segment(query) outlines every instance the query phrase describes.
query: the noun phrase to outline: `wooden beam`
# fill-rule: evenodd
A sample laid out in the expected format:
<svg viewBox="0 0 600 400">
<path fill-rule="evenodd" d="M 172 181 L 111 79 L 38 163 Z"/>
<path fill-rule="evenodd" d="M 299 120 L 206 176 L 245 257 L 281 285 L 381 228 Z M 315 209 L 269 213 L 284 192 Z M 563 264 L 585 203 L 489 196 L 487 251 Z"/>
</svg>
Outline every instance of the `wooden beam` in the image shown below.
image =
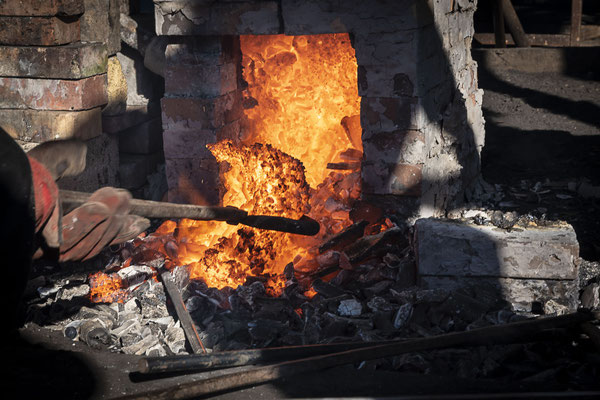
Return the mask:
<svg viewBox="0 0 600 400">
<path fill-rule="evenodd" d="M 570 35 L 564 34 L 527 34 L 528 40 L 531 46 L 544 47 L 570 47 Z M 483 45 L 495 45 L 495 37 L 493 33 L 476 33 L 473 38 L 479 43 Z M 506 45 L 516 45 L 511 34 L 506 34 Z M 583 42 L 578 45 L 581 46 L 592 46 L 592 44 L 586 44 Z"/>
<path fill-rule="evenodd" d="M 504 20 L 503 5 L 502 0 L 495 0 L 494 3 L 493 13 L 494 31 L 494 40 L 496 48 L 506 48 L 506 38 Z"/>
<path fill-rule="evenodd" d="M 527 36 L 521 24 L 517 14 L 510 0 L 502 0 L 502 10 L 506 24 L 514 39 L 518 47 L 531 47 Z"/>
<path fill-rule="evenodd" d="M 572 0 L 571 9 L 571 13 L 570 46 L 577 46 L 581 40 L 581 30 L 582 8 L 582 0 Z"/>
</svg>

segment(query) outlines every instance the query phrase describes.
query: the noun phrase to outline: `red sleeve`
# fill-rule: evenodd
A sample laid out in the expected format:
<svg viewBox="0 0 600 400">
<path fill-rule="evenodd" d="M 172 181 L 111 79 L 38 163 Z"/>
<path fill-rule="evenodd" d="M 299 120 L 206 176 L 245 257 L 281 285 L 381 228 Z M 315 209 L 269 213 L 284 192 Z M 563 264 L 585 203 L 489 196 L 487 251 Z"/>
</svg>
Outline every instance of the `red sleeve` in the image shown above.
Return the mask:
<svg viewBox="0 0 600 400">
<path fill-rule="evenodd" d="M 40 230 L 51 216 L 56 206 L 58 197 L 58 189 L 49 171 L 40 163 L 32 157 L 28 157 L 31 168 L 35 202 L 36 233 Z"/>
</svg>

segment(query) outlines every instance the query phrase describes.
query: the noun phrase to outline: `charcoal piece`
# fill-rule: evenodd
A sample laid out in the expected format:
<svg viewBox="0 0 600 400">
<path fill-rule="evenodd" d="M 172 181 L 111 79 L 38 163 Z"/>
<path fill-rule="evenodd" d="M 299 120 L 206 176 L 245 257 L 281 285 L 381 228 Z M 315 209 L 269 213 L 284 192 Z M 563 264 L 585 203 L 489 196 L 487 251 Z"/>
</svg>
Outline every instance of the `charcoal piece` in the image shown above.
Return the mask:
<svg viewBox="0 0 600 400">
<path fill-rule="evenodd" d="M 179 321 L 172 325 L 167 328 L 164 335 L 164 340 L 170 350 L 174 354 L 187 354 L 186 347 L 186 340 L 184 331 L 181 327 Z"/>
<path fill-rule="evenodd" d="M 396 315 L 391 311 L 382 311 L 374 313 L 372 320 L 375 328 L 383 333 L 392 332 L 395 328 L 392 322 L 392 318 Z"/>
<path fill-rule="evenodd" d="M 150 357 L 158 357 L 158 356 L 162 357 L 167 356 L 167 352 L 164 347 L 159 343 L 157 343 L 153 346 L 148 348 L 145 353 L 145 356 Z"/>
<path fill-rule="evenodd" d="M 254 319 L 281 319 L 285 318 L 291 310 L 287 299 L 281 298 L 270 298 L 256 298 L 255 301 L 256 310 L 253 314 Z"/>
<path fill-rule="evenodd" d="M 358 262 L 378 253 L 387 240 L 389 240 L 394 237 L 398 237 L 402 233 L 402 229 L 398 227 L 394 227 L 374 235 L 365 236 L 355 242 L 344 250 L 352 263 Z"/>
<path fill-rule="evenodd" d="M 415 297 L 415 302 L 420 303 L 439 303 L 443 302 L 447 299 L 450 294 L 450 291 L 445 289 L 435 288 L 437 289 L 430 289 L 418 290 L 414 293 Z"/>
<path fill-rule="evenodd" d="M 186 302 L 186 307 L 192 318 L 196 323 L 201 325 L 206 326 L 210 323 L 214 316 L 217 310 L 217 305 L 210 299 L 205 297 L 199 296 L 194 296 L 189 298 Z"/>
<path fill-rule="evenodd" d="M 142 329 L 139 316 L 138 314 L 137 317 L 134 317 L 125 321 L 119 326 L 111 331 L 111 334 L 118 338 L 122 338 L 124 336 L 128 334 L 133 334 L 141 336 L 141 331 Z"/>
<path fill-rule="evenodd" d="M 510 229 L 518 222 L 519 216 L 516 212 L 510 212 L 504 213 L 501 211 L 497 210 L 492 213 L 491 218 L 491 223 L 495 226 L 502 229 Z"/>
<path fill-rule="evenodd" d="M 352 337 L 354 334 L 354 330 L 352 326 L 346 321 L 338 320 L 334 320 L 327 324 L 323 327 L 321 335 L 326 338 L 335 337 Z"/>
<path fill-rule="evenodd" d="M 378 282 L 373 285 L 363 289 L 363 294 L 364 292 L 365 297 L 369 298 L 380 294 L 386 291 L 387 291 L 388 288 L 392 286 L 394 282 L 390 280 L 383 280 L 379 282 Z"/>
<path fill-rule="evenodd" d="M 141 312 L 141 306 L 140 302 L 141 301 L 136 298 L 132 298 L 131 300 L 127 301 L 124 305 L 124 311 L 127 312 L 132 312 L 136 313 L 137 312 Z"/>
<path fill-rule="evenodd" d="M 200 339 L 206 348 L 210 349 L 214 349 L 217 344 L 226 337 L 225 329 L 224 324 L 220 321 L 214 321 L 209 324 L 207 328 L 198 332 Z"/>
<path fill-rule="evenodd" d="M 112 329 L 116 324 L 116 322 L 112 310 L 103 307 L 93 308 L 86 307 L 82 307 L 77 315 L 77 318 L 83 320 L 96 320 L 101 321 L 102 326 L 107 329 Z"/>
<path fill-rule="evenodd" d="M 169 325 L 174 324 L 174 320 L 172 316 L 168 316 L 164 317 L 148 319 L 148 322 L 154 324 L 160 328 L 163 333 L 165 332 Z"/>
<path fill-rule="evenodd" d="M 544 303 L 544 314 L 547 315 L 564 315 L 570 312 L 570 308 L 567 306 L 560 303 L 560 302 L 553 299 L 550 299 Z"/>
<path fill-rule="evenodd" d="M 126 354 L 140 355 L 144 355 L 148 349 L 153 347 L 160 343 L 158 337 L 151 335 L 147 335 L 149 336 L 144 337 L 136 342 L 128 346 L 122 348 L 122 351 Z"/>
<path fill-rule="evenodd" d="M 355 299 L 349 299 L 347 300 L 342 300 L 339 305 L 337 311 L 339 315 L 344 316 L 352 317 L 362 315 L 363 307 L 361 303 Z"/>
<path fill-rule="evenodd" d="M 396 312 L 394 316 L 393 323 L 393 327 L 397 329 L 407 326 L 412 316 L 413 311 L 413 307 L 411 303 L 406 303 L 401 306 Z"/>
<path fill-rule="evenodd" d="M 370 310 L 374 312 L 391 311 L 397 309 L 397 305 L 394 305 L 385 299 L 381 297 L 376 296 L 372 298 L 367 302 L 367 306 Z"/>
<path fill-rule="evenodd" d="M 71 301 L 74 298 L 86 299 L 90 292 L 90 286 L 86 284 L 81 284 L 76 286 L 70 287 L 63 287 L 57 292 L 56 299 L 57 300 Z"/>
<path fill-rule="evenodd" d="M 312 283 L 312 288 L 318 293 L 326 298 L 330 298 L 339 296 L 345 293 L 342 289 L 330 283 L 325 282 L 319 279 L 315 279 Z"/>
<path fill-rule="evenodd" d="M 254 301 L 257 296 L 265 296 L 265 288 L 263 283 L 259 281 L 256 281 L 248 286 L 239 286 L 236 290 L 237 295 L 249 305 L 254 307 Z"/>
<path fill-rule="evenodd" d="M 298 346 L 303 344 L 304 342 L 304 337 L 301 332 L 289 331 L 281 337 L 279 338 L 279 342 L 284 346 Z"/>
<path fill-rule="evenodd" d="M 295 276 L 294 265 L 292 261 L 285 266 L 283 273 L 284 277 L 289 281 L 291 280 L 295 280 Z"/>
<path fill-rule="evenodd" d="M 590 309 L 596 309 L 600 308 L 600 283 L 593 283 L 585 287 L 581 296 L 581 303 L 583 307 Z"/>
<path fill-rule="evenodd" d="M 142 335 L 138 333 L 130 332 L 119 337 L 119 340 L 122 348 L 129 348 L 132 346 L 134 346 L 143 339 Z M 138 351 L 137 347 L 133 352 Z"/>
<path fill-rule="evenodd" d="M 353 271 L 345 270 L 347 269 L 343 269 L 338 272 L 338 274 L 330 281 L 332 285 L 338 286 L 340 287 L 344 286 L 352 281 L 355 274 Z"/>
<path fill-rule="evenodd" d="M 255 320 L 248 323 L 248 331 L 253 342 L 260 347 L 266 347 L 276 340 L 281 333 L 287 329 L 287 326 L 279 321 L 266 319 L 258 319 L 260 320 Z"/>
<path fill-rule="evenodd" d="M 106 327 L 97 319 L 84 321 L 79 327 L 79 339 L 87 344 L 91 347 L 97 349 L 101 349 L 106 347 L 112 343 L 111 335 Z"/>
</svg>

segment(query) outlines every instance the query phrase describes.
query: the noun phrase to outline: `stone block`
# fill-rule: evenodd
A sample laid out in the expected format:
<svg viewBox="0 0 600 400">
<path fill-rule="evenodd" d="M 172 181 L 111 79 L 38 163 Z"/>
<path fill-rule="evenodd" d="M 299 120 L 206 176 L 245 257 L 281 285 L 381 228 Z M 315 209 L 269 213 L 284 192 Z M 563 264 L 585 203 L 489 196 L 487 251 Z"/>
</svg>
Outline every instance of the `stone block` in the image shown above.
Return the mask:
<svg viewBox="0 0 600 400">
<path fill-rule="evenodd" d="M 255 34 L 277 34 L 281 32 L 278 1 L 227 2 L 223 1 L 219 2 L 197 1 L 192 2 L 180 1 L 166 1 L 160 0 L 155 2 L 155 12 L 156 34 L 161 35 L 232 35 Z"/>
<path fill-rule="evenodd" d="M 81 40 L 89 42 L 101 42 L 107 44 L 108 55 L 115 55 L 120 49 L 120 6 L 118 0 L 84 0 L 85 7 L 85 11 L 81 18 Z"/>
<path fill-rule="evenodd" d="M 78 80 L 44 79 L 22 78 L 0 78 L 0 108 L 9 108 L 47 110 L 81 110 L 90 109 L 107 103 L 107 96 L 106 87 L 107 83 L 106 74 L 102 74 Z"/>
<path fill-rule="evenodd" d="M 136 154 L 149 154 L 161 151 L 163 146 L 162 131 L 162 127 L 160 118 L 156 118 L 142 123 L 136 126 L 127 129 L 119 133 L 119 148 L 121 152 Z"/>
<path fill-rule="evenodd" d="M 0 46 L 0 76 L 9 77 L 24 77 L 66 79 L 79 79 L 89 77 L 94 75 L 106 73 L 107 69 L 107 55 L 106 46 L 101 43 L 85 43 L 77 42 L 61 46 L 42 47 L 22 46 Z"/>
<path fill-rule="evenodd" d="M 243 111 L 241 99 L 241 94 L 237 92 L 233 92 L 211 99 L 206 99 L 189 97 L 183 98 L 166 98 L 161 99 L 163 128 L 165 129 L 191 130 L 214 129 L 220 128 L 227 124 L 239 119 L 243 116 Z"/>
<path fill-rule="evenodd" d="M 512 310 L 519 312 L 530 312 L 545 308 L 546 303 L 556 302 L 571 311 L 576 311 L 578 307 L 578 290 L 576 282 L 571 280 L 527 279 L 477 277 L 425 276 L 421 276 L 419 280 L 421 285 L 431 289 L 440 288 L 450 290 L 455 290 L 459 288 L 468 286 L 472 287 L 484 285 L 495 288 L 498 298 L 510 303 Z"/>
<path fill-rule="evenodd" d="M 414 97 L 398 97 L 394 98 L 386 97 L 362 97 L 361 102 L 361 124 L 364 130 L 375 132 L 381 131 L 386 132 L 392 132 L 401 129 L 411 129 L 416 130 L 421 128 L 422 124 L 422 118 L 419 114 L 419 110 L 418 99 Z"/>
<path fill-rule="evenodd" d="M 283 0 L 281 5 L 284 24 L 284 33 L 288 35 L 297 35 L 351 32 L 359 33 L 368 32 L 394 32 L 400 30 L 413 29 L 433 23 L 432 17 L 427 2 L 416 0 L 403 0 L 384 2 L 372 2 L 359 0 L 330 2 L 318 0 Z"/>
<path fill-rule="evenodd" d="M 119 164 L 118 137 L 111 135 L 103 134 L 86 142 L 88 148 L 86 162 L 86 167 L 83 173 L 74 177 L 66 177 L 61 179 L 58 183 L 60 189 L 81 191 L 86 192 L 92 192 L 104 186 L 119 186 L 118 170 Z"/>
<path fill-rule="evenodd" d="M 169 95 L 180 95 L 200 97 L 214 97 L 223 95 L 236 90 L 238 81 L 237 64 L 211 65 L 170 65 L 168 60 L 165 70 L 165 93 Z"/>
<path fill-rule="evenodd" d="M 12 17 L 0 16 L 0 44 L 23 46 L 51 46 L 65 44 L 75 42 L 80 40 L 80 23 L 78 18 L 74 17 Z"/>
<path fill-rule="evenodd" d="M 364 162 L 361 170 L 363 185 L 363 192 L 370 194 L 390 194 L 406 196 L 419 196 L 421 193 L 422 173 L 423 165 L 416 165 L 397 163 L 385 163 L 382 161 L 377 161 L 372 163 Z"/>
<path fill-rule="evenodd" d="M 77 111 L 56 111 L 34 110 L 6 109 L 0 110 L 0 127 L 9 133 L 13 138 L 28 142 L 34 142 L 39 143 L 52 140 L 74 138 L 86 140 L 99 136 L 102 132 L 101 117 L 101 111 L 100 106 L 89 110 Z"/>
<path fill-rule="evenodd" d="M 205 145 L 217 142 L 217 133 L 213 130 L 191 130 L 165 129 L 163 133 L 163 145 L 165 157 L 172 160 L 179 159 L 208 159 L 213 158 L 210 152 Z"/>
<path fill-rule="evenodd" d="M 425 162 L 426 151 L 425 150 L 425 140 L 422 132 L 415 130 L 399 130 L 391 132 L 373 132 L 365 131 L 362 136 L 363 144 L 364 161 L 368 163 L 373 163 L 377 161 L 392 164 L 398 163 L 415 164 L 421 164 Z"/>
<path fill-rule="evenodd" d="M 84 6 L 82 0 L 3 0 L 0 4 L 0 15 L 5 16 L 52 16 L 79 15 L 84 12 Z"/>
<path fill-rule="evenodd" d="M 162 152 L 156 152 L 156 153 L 144 155 L 134 154 L 128 154 L 120 153 L 119 176 L 121 187 L 131 190 L 140 188 L 147 183 L 147 177 L 155 171 L 159 163 L 162 162 Z"/>
<path fill-rule="evenodd" d="M 579 255 L 579 247 L 575 232 L 569 224 L 560 222 L 546 226 L 524 227 L 516 226 L 510 230 L 501 229 L 491 225 L 479 225 L 451 220 L 427 218 L 418 220 L 415 225 L 417 263 L 419 275 L 449 276 L 462 277 L 471 276 L 531 279 L 575 280 L 577 276 L 577 267 Z"/>
<path fill-rule="evenodd" d="M 153 118 L 161 116 L 160 115 L 159 103 L 149 103 L 149 104 L 137 106 L 128 106 L 125 112 L 121 114 L 112 116 L 102 115 L 102 130 L 106 133 L 117 133 L 147 121 Z"/>
<path fill-rule="evenodd" d="M 169 189 L 168 202 L 213 205 L 218 205 L 220 202 L 220 198 L 218 186 L 218 168 L 215 160 L 190 159 L 165 159 L 167 180 Z"/>
<path fill-rule="evenodd" d="M 103 114 L 108 115 L 116 115 L 125 112 L 127 105 L 127 99 L 128 93 L 127 86 L 127 82 L 118 59 L 115 55 L 108 59 L 107 78 L 107 98 L 108 102 L 103 110 Z"/>
</svg>

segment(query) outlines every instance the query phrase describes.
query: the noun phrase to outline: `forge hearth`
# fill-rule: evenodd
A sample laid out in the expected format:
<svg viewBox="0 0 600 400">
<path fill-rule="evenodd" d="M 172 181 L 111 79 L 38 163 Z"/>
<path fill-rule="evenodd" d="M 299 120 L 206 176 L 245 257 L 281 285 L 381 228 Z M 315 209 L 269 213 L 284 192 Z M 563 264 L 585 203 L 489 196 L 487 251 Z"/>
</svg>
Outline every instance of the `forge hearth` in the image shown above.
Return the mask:
<svg viewBox="0 0 600 400">
<path fill-rule="evenodd" d="M 332 153 L 333 159 L 319 162 L 321 180 L 329 172 L 327 167 L 361 167 L 362 197 L 382 199 L 391 207 L 403 209 L 407 217 L 442 215 L 459 204 L 474 190 L 479 174 L 479 153 L 483 144 L 483 123 L 481 115 L 481 93 L 477 87 L 476 66 L 470 56 L 474 2 L 363 2 L 293 1 L 271 2 L 205 2 L 155 1 L 156 34 L 169 36 L 171 43 L 166 49 L 165 96 L 162 101 L 165 157 L 170 201 L 220 203 L 218 167 L 205 146 L 225 139 L 251 144 L 255 141 L 271 144 L 306 163 L 308 174 L 312 176 L 306 154 L 312 152 Z M 302 86 L 315 86 L 315 82 L 303 83 L 297 77 L 315 74 L 321 68 L 330 73 L 317 80 L 326 88 L 337 74 L 342 81 L 347 75 L 356 80 L 358 100 L 350 99 L 338 89 L 322 93 L 304 105 L 307 115 L 327 100 L 341 101 L 355 109 L 337 114 L 325 111 L 323 117 L 333 118 L 335 127 L 322 128 L 308 117 L 304 127 L 279 121 L 280 117 L 257 116 L 256 110 L 270 106 L 274 110 L 290 102 L 278 99 L 271 105 L 265 97 L 257 99 L 256 92 L 289 91 L 301 98 L 320 91 L 302 93 Z M 320 41 L 319 37 L 351 44 L 351 58 L 338 53 L 314 51 L 314 69 L 303 67 L 292 80 L 276 81 L 281 71 L 300 66 L 299 48 Z M 364 151 L 358 159 L 343 160 L 338 157 L 348 148 Z M 259 51 L 255 43 L 266 42 L 280 34 L 279 44 Z M 312 140 L 311 147 L 302 148 L 295 139 Z M 286 109 L 285 118 L 302 119 L 302 113 L 293 115 Z M 349 65 L 349 74 L 333 65 Z M 261 74 L 267 77 L 259 84 L 255 78 Z M 320 183 L 308 178 L 312 187 Z M 261 58 L 252 61 L 252 52 Z M 278 147 L 287 141 L 288 149 Z"/>
</svg>

